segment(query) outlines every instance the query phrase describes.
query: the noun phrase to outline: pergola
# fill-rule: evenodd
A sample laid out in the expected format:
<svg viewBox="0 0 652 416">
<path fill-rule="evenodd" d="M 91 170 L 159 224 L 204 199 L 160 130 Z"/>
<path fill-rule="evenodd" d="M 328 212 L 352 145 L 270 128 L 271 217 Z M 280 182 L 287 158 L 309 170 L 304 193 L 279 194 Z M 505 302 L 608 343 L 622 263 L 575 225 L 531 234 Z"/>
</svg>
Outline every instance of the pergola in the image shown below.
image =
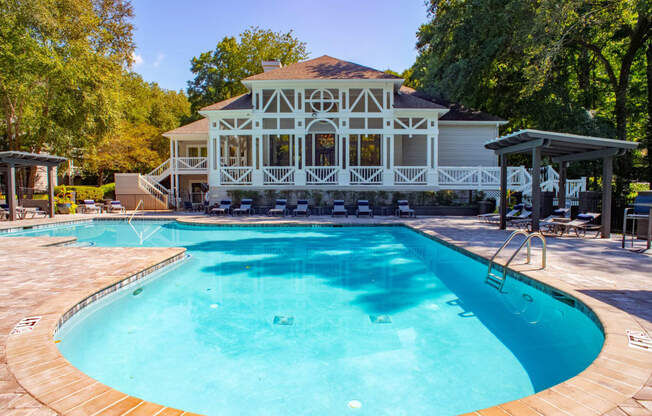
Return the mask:
<svg viewBox="0 0 652 416">
<path fill-rule="evenodd" d="M 533 231 L 538 231 L 539 227 L 541 200 L 540 189 L 540 176 L 541 160 L 543 156 L 547 156 L 560 165 L 559 178 L 558 206 L 565 206 L 566 171 L 569 162 L 586 160 L 603 159 L 602 220 L 602 237 L 607 239 L 610 235 L 611 225 L 611 203 L 613 164 L 613 158 L 622 155 L 628 150 L 632 150 L 638 147 L 637 143 L 602 138 L 527 129 L 497 138 L 485 144 L 485 148 L 493 150 L 500 158 L 501 165 L 500 178 L 500 229 L 506 229 L 507 195 L 507 154 L 531 152 L 532 158 L 532 213 L 531 218 Z"/>
<path fill-rule="evenodd" d="M 44 166 L 48 166 L 48 188 L 49 210 L 49 216 L 54 217 L 54 186 L 55 179 L 54 168 L 66 160 L 64 157 L 15 151 L 0 152 L 0 167 L 6 168 L 7 178 L 7 203 L 9 207 L 9 220 L 13 221 L 17 219 L 16 208 L 15 169 L 23 167 Z"/>
</svg>

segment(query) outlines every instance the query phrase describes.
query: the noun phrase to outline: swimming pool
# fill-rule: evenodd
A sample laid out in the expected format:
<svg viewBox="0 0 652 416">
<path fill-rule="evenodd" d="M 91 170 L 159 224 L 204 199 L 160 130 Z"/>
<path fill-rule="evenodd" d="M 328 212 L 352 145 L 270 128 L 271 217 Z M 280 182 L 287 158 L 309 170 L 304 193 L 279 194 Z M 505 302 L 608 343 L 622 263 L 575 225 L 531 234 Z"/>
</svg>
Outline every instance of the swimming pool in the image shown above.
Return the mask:
<svg viewBox="0 0 652 416">
<path fill-rule="evenodd" d="M 148 221 L 133 222 L 99 221 L 92 223 L 36 230 L 25 235 L 74 235 L 82 242 L 93 242 L 99 246 L 184 246 L 193 257 L 155 279 L 112 296 L 70 319 L 56 335 L 62 355 L 85 373 L 116 389 L 144 399 L 193 412 L 209 414 L 456 414 L 527 396 L 576 375 L 596 358 L 604 340 L 601 330 L 584 313 L 515 279 L 509 279 L 502 294 L 484 283 L 486 265 L 404 227 L 207 227 Z"/>
</svg>

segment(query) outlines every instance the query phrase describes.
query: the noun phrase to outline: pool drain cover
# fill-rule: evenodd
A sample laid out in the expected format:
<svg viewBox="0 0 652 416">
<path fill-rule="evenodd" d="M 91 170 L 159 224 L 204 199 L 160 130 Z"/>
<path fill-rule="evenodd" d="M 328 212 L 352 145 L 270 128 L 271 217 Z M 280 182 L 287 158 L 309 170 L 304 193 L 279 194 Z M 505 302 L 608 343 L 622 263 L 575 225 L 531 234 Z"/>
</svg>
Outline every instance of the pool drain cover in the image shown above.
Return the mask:
<svg viewBox="0 0 652 416">
<path fill-rule="evenodd" d="M 274 319 L 273 323 L 276 325 L 293 325 L 294 319 L 294 317 L 288 316 L 275 316 Z"/>
<path fill-rule="evenodd" d="M 369 317 L 371 322 L 375 324 L 388 324 L 392 323 L 392 321 L 389 315 L 370 315 Z"/>
</svg>

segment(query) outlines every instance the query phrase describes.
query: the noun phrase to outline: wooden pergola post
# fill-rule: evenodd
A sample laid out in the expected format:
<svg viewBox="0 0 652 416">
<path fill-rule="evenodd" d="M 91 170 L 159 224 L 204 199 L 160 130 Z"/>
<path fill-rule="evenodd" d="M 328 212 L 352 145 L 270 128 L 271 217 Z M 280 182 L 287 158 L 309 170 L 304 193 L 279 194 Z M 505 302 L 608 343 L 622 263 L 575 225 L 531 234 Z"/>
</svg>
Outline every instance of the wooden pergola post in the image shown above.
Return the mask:
<svg viewBox="0 0 652 416">
<path fill-rule="evenodd" d="M 12 164 L 7 164 L 7 193 L 6 197 L 9 210 L 9 221 L 15 221 L 17 218 L 16 208 L 17 208 L 16 198 L 15 179 L 15 166 Z"/>
<path fill-rule="evenodd" d="M 500 157 L 500 201 L 499 209 L 500 219 L 500 229 L 502 230 L 506 229 L 507 200 L 507 156 L 503 153 Z"/>
<path fill-rule="evenodd" d="M 562 209 L 566 207 L 566 190 L 567 170 L 568 162 L 559 162 L 559 171 L 558 192 L 557 196 L 558 200 L 558 208 Z"/>
<path fill-rule="evenodd" d="M 48 195 L 49 217 L 54 219 L 55 211 L 55 200 L 54 196 L 55 180 L 56 176 L 54 172 L 55 166 L 48 166 L 47 170 L 48 188 Z"/>
<path fill-rule="evenodd" d="M 531 193 L 532 203 L 531 226 L 532 233 L 539 231 L 539 223 L 541 208 L 541 191 L 540 186 L 541 164 L 541 146 L 537 146 L 532 149 L 532 172 Z"/>
<path fill-rule="evenodd" d="M 602 198 L 602 223 L 601 238 L 610 238 L 611 222 L 612 189 L 613 163 L 613 156 L 603 157 L 603 175 Z"/>
</svg>

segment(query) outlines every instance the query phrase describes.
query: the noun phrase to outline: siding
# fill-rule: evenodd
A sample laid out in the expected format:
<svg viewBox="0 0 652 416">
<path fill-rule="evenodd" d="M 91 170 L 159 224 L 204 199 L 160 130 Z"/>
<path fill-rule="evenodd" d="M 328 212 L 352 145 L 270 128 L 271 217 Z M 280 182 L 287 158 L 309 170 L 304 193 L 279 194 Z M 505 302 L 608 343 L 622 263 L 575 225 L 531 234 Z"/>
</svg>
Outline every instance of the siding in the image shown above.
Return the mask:
<svg viewBox="0 0 652 416">
<path fill-rule="evenodd" d="M 497 166 L 497 158 L 493 151 L 484 148 L 484 144 L 490 140 L 496 138 L 497 130 L 495 126 L 463 126 L 457 125 L 453 126 L 439 125 L 439 132 L 438 161 L 439 166 Z"/>
<path fill-rule="evenodd" d="M 402 166 L 426 166 L 427 158 L 427 148 L 426 135 L 415 135 L 411 138 L 407 135 L 402 135 Z M 400 165 L 397 162 L 396 165 Z"/>
</svg>

